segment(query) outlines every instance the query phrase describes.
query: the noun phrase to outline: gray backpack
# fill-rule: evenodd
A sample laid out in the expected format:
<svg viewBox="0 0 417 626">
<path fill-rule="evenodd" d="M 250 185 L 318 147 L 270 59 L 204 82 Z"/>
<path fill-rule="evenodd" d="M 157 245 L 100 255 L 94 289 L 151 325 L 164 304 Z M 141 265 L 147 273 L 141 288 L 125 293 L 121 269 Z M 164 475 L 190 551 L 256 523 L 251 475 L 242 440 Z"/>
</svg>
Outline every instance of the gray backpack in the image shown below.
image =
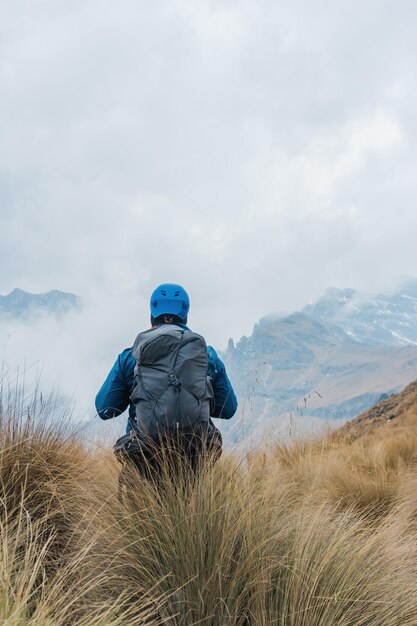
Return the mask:
<svg viewBox="0 0 417 626">
<path fill-rule="evenodd" d="M 132 351 L 137 363 L 135 369 L 135 385 L 130 399 L 135 405 L 138 430 L 140 434 L 154 437 L 160 434 L 172 434 L 179 430 L 196 430 L 200 425 L 207 428 L 210 421 L 210 405 L 213 395 L 208 369 L 207 345 L 203 337 L 189 330 L 173 324 L 163 324 L 139 334 L 136 339 Z"/>
</svg>

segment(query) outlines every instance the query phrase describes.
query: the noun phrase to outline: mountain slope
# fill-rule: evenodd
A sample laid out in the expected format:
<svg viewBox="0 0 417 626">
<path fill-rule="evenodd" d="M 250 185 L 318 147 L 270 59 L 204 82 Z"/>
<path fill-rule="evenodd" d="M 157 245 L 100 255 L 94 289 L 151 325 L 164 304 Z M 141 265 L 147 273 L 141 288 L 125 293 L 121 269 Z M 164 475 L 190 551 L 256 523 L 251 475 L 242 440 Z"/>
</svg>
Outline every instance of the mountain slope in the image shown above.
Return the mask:
<svg viewBox="0 0 417 626">
<path fill-rule="evenodd" d="M 323 296 L 314 304 L 304 308 L 304 313 L 309 316 L 335 326 L 341 329 L 356 341 L 370 345 L 417 345 L 417 279 L 409 278 L 401 285 L 399 290 L 387 295 L 379 294 L 373 297 L 351 289 L 328 289 Z"/>
<path fill-rule="evenodd" d="M 354 440 L 365 436 L 372 435 L 383 436 L 394 431 L 407 430 L 409 436 L 417 436 L 417 380 L 414 380 L 400 392 L 382 400 L 369 409 L 348 422 L 338 431 L 349 440 Z"/>
<path fill-rule="evenodd" d="M 5 296 L 0 296 L 0 317 L 22 318 L 35 313 L 44 312 L 58 317 L 72 310 L 79 309 L 81 305 L 80 300 L 75 294 L 62 292 L 57 290 L 52 290 L 46 293 L 36 294 L 29 293 L 17 288 Z"/>
<path fill-rule="evenodd" d="M 257 441 L 265 431 L 286 429 L 291 422 L 301 431 L 322 420 L 347 419 L 360 413 L 377 402 L 382 395 L 395 392 L 414 379 L 417 371 L 417 280 L 411 279 L 396 292 L 389 295 L 365 296 L 352 290 L 329 289 L 316 303 L 286 317 L 270 316 L 261 320 L 255 327 L 251 337 L 243 337 L 235 347 L 231 341 L 224 357 L 232 380 L 236 387 L 240 401 L 239 435 L 230 425 L 226 428 L 232 441 L 236 442 L 250 435 Z"/>
</svg>

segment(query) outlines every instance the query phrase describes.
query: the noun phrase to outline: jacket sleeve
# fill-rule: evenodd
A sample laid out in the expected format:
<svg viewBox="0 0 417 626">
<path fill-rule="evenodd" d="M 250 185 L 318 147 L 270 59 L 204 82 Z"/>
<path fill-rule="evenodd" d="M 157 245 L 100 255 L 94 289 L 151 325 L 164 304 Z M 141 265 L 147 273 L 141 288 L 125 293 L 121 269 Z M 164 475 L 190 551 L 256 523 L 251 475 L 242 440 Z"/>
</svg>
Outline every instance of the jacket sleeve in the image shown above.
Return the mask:
<svg viewBox="0 0 417 626">
<path fill-rule="evenodd" d="M 213 348 L 209 345 L 208 349 L 209 369 L 209 374 L 211 378 L 214 394 L 215 408 L 211 416 L 216 418 L 229 419 L 235 414 L 238 406 L 237 399 L 223 363 Z"/>
<path fill-rule="evenodd" d="M 130 402 L 130 397 L 134 375 L 134 371 L 135 361 L 129 348 L 121 353 L 118 357 L 97 395 L 95 401 L 96 410 L 101 419 L 106 420 L 122 414 L 128 407 Z"/>
</svg>

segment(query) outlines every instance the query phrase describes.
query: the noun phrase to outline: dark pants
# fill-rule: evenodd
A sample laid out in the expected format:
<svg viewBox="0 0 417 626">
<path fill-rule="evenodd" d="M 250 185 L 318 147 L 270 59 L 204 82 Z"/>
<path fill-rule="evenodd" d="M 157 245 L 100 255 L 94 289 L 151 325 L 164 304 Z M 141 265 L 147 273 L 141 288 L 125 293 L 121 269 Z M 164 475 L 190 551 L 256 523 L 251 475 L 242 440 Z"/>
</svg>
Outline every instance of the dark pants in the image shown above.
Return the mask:
<svg viewBox="0 0 417 626">
<path fill-rule="evenodd" d="M 186 479 L 195 475 L 202 466 L 208 462 L 214 463 L 220 456 L 222 451 L 222 442 L 221 433 L 211 423 L 208 428 L 188 430 L 182 430 L 170 435 L 160 435 L 154 438 L 148 437 L 143 437 L 137 433 L 132 433 L 117 440 L 114 449 L 116 456 L 122 465 L 122 473 L 126 476 L 133 467 L 145 478 L 151 481 L 157 481 L 162 478 L 173 478 L 182 476 Z"/>
</svg>

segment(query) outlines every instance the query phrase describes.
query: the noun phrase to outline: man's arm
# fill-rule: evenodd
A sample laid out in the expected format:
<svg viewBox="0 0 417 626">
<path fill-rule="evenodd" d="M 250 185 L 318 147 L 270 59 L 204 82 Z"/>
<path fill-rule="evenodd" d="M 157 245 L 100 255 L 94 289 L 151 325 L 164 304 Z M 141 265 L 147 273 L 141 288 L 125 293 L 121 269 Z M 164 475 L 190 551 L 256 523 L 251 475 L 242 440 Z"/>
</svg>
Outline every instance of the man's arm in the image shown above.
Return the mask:
<svg viewBox="0 0 417 626">
<path fill-rule="evenodd" d="M 215 407 L 211 417 L 226 419 L 230 419 L 236 412 L 238 404 L 233 388 L 229 379 L 224 365 L 213 348 L 209 345 L 208 349 L 209 369 L 209 374 L 212 380 L 212 384 L 214 393 Z"/>
<path fill-rule="evenodd" d="M 95 404 L 97 412 L 101 419 L 109 419 L 119 415 L 125 411 L 128 407 L 130 402 L 129 398 L 131 393 L 132 386 L 134 378 L 134 371 L 135 361 L 130 349 L 125 349 L 118 357 L 96 397 Z"/>
</svg>

